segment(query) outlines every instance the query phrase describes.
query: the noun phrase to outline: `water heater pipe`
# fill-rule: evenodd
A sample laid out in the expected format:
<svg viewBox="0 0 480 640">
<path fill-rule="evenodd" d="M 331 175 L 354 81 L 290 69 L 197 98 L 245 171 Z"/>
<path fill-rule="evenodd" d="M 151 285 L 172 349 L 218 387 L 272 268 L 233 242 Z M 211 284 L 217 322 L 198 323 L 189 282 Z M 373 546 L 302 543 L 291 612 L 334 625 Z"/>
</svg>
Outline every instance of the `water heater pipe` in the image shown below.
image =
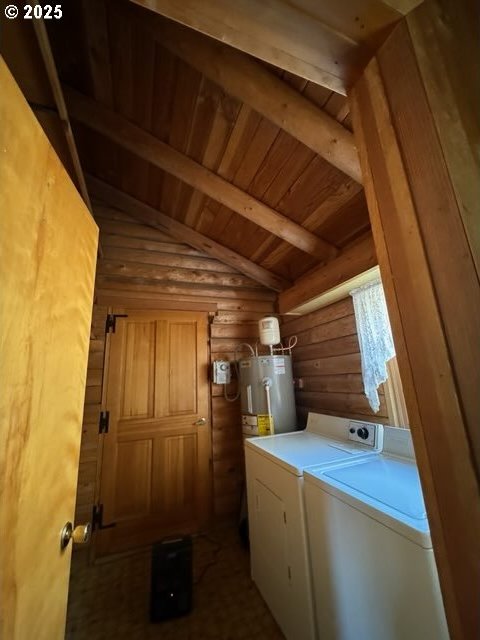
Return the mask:
<svg viewBox="0 0 480 640">
<path fill-rule="evenodd" d="M 270 388 L 272 382 L 270 378 L 265 378 L 262 380 L 266 394 L 267 406 L 267 412 L 269 417 L 270 425 L 270 435 L 274 435 L 275 431 L 271 409 Z"/>
</svg>

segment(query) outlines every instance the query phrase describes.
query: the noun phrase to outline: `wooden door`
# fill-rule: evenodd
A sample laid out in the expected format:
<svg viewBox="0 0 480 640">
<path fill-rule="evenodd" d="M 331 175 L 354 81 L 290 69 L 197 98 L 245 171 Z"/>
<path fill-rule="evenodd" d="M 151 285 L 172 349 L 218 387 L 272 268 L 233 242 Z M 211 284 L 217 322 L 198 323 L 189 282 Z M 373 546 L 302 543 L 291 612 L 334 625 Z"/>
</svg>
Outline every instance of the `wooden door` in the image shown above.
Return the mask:
<svg viewBox="0 0 480 640">
<path fill-rule="evenodd" d="M 0 638 L 7 640 L 60 640 L 64 635 L 71 552 L 71 544 L 62 552 L 60 545 L 60 533 L 67 521 L 73 521 L 90 330 L 98 229 L 4 63 L 0 58 L 0 355 Z"/>
<path fill-rule="evenodd" d="M 107 553 L 153 542 L 168 534 L 196 531 L 210 516 L 211 479 L 210 466 L 210 434 L 208 378 L 207 314 L 194 312 L 152 312 L 119 310 L 125 317 L 117 316 L 115 330 L 109 338 L 105 406 L 109 413 L 109 429 L 104 442 L 100 498 L 103 509 L 103 525 L 114 527 L 98 530 L 97 542 L 98 553 Z"/>
</svg>

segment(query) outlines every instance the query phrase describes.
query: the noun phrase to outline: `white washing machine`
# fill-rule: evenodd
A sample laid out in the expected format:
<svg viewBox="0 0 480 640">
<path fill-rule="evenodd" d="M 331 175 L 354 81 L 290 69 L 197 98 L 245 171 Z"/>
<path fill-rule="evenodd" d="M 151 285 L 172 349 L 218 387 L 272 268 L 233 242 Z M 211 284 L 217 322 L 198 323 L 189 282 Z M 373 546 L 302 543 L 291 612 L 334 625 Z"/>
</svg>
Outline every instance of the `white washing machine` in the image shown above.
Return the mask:
<svg viewBox="0 0 480 640">
<path fill-rule="evenodd" d="M 326 469 L 321 467 L 308 469 L 305 474 L 305 492 L 308 532 L 313 575 L 314 602 L 319 636 L 325 640 L 448 640 L 448 633 L 424 503 L 409 431 L 386 427 L 384 431 L 384 453 Z"/>
<path fill-rule="evenodd" d="M 304 512 L 303 473 L 306 468 L 319 464 L 326 466 L 348 460 L 371 456 L 382 447 L 382 426 L 317 414 L 309 414 L 307 430 L 246 440 L 245 445 L 249 527 L 252 577 L 277 622 L 288 640 L 313 640 L 317 639 Z"/>
</svg>

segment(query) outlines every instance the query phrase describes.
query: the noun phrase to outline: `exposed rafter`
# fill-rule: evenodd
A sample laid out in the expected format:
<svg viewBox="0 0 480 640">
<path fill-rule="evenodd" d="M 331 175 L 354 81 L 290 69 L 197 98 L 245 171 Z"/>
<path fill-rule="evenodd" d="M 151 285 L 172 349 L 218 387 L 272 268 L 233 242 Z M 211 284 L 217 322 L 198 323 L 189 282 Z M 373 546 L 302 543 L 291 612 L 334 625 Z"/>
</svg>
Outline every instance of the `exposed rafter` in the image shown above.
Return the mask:
<svg viewBox="0 0 480 640">
<path fill-rule="evenodd" d="M 95 101 L 69 88 L 64 88 L 70 116 L 75 120 L 105 136 L 117 144 L 146 161 L 169 173 L 263 228 L 309 254 L 321 260 L 331 259 L 338 253 L 337 249 L 290 219 L 277 212 L 219 176 L 130 122 L 121 116 L 99 104 Z"/>
<path fill-rule="evenodd" d="M 142 15 L 137 18 L 141 24 L 160 44 L 220 86 L 229 94 L 247 104 L 279 127 L 286 131 L 354 180 L 361 183 L 362 179 L 361 171 L 353 134 L 333 118 L 272 73 L 268 69 L 245 54 L 197 32 L 156 16 L 147 17 Z"/>
<path fill-rule="evenodd" d="M 47 31 L 43 20 L 33 20 L 33 25 L 38 43 L 52 91 L 70 154 L 78 185 L 79 190 L 85 203 L 90 211 L 92 210 L 83 172 L 78 154 L 76 145 L 70 123 L 61 86 L 56 67 Z"/>
<path fill-rule="evenodd" d="M 132 217 L 144 223 L 168 233 L 177 239 L 233 267 L 258 282 L 276 291 L 281 291 L 292 284 L 288 281 L 270 272 L 237 253 L 225 247 L 178 221 L 92 176 L 87 176 L 87 184 L 92 194 L 108 204 L 122 210 Z"/>
<path fill-rule="evenodd" d="M 149 9 L 286 70 L 343 94 L 359 74 L 377 47 L 404 12 L 411 9 L 418 1 L 385 0 L 351 0 L 339 2 L 313 2 L 309 0 L 270 0 L 266 2 L 259 0 L 179 0 L 130 0 L 134 3 Z"/>
</svg>

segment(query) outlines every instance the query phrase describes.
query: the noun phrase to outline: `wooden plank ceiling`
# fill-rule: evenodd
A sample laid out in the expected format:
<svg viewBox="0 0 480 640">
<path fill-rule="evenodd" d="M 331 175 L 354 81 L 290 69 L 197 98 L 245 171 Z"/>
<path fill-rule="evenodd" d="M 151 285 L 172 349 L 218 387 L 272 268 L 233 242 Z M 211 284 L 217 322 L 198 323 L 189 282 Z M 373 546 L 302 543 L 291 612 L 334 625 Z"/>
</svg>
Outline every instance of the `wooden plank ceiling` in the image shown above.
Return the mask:
<svg viewBox="0 0 480 640">
<path fill-rule="evenodd" d="M 56 62 L 63 83 L 95 101 L 100 107 L 114 112 L 145 132 L 234 185 L 263 205 L 318 237 L 332 251 L 307 253 L 210 197 L 119 144 L 94 127 L 91 119 L 72 118 L 83 169 L 90 175 L 198 232 L 277 276 L 282 289 L 313 268 L 334 257 L 353 241 L 369 232 L 368 211 L 362 186 L 297 139 L 246 104 L 229 94 L 192 66 L 162 46 L 153 29 L 148 11 L 120 1 L 96 0 L 71 0 L 62 24 L 49 25 Z M 262 67 L 350 131 L 351 123 L 346 97 L 257 60 Z M 169 20 L 156 16 L 155 20 L 170 26 Z"/>
</svg>

